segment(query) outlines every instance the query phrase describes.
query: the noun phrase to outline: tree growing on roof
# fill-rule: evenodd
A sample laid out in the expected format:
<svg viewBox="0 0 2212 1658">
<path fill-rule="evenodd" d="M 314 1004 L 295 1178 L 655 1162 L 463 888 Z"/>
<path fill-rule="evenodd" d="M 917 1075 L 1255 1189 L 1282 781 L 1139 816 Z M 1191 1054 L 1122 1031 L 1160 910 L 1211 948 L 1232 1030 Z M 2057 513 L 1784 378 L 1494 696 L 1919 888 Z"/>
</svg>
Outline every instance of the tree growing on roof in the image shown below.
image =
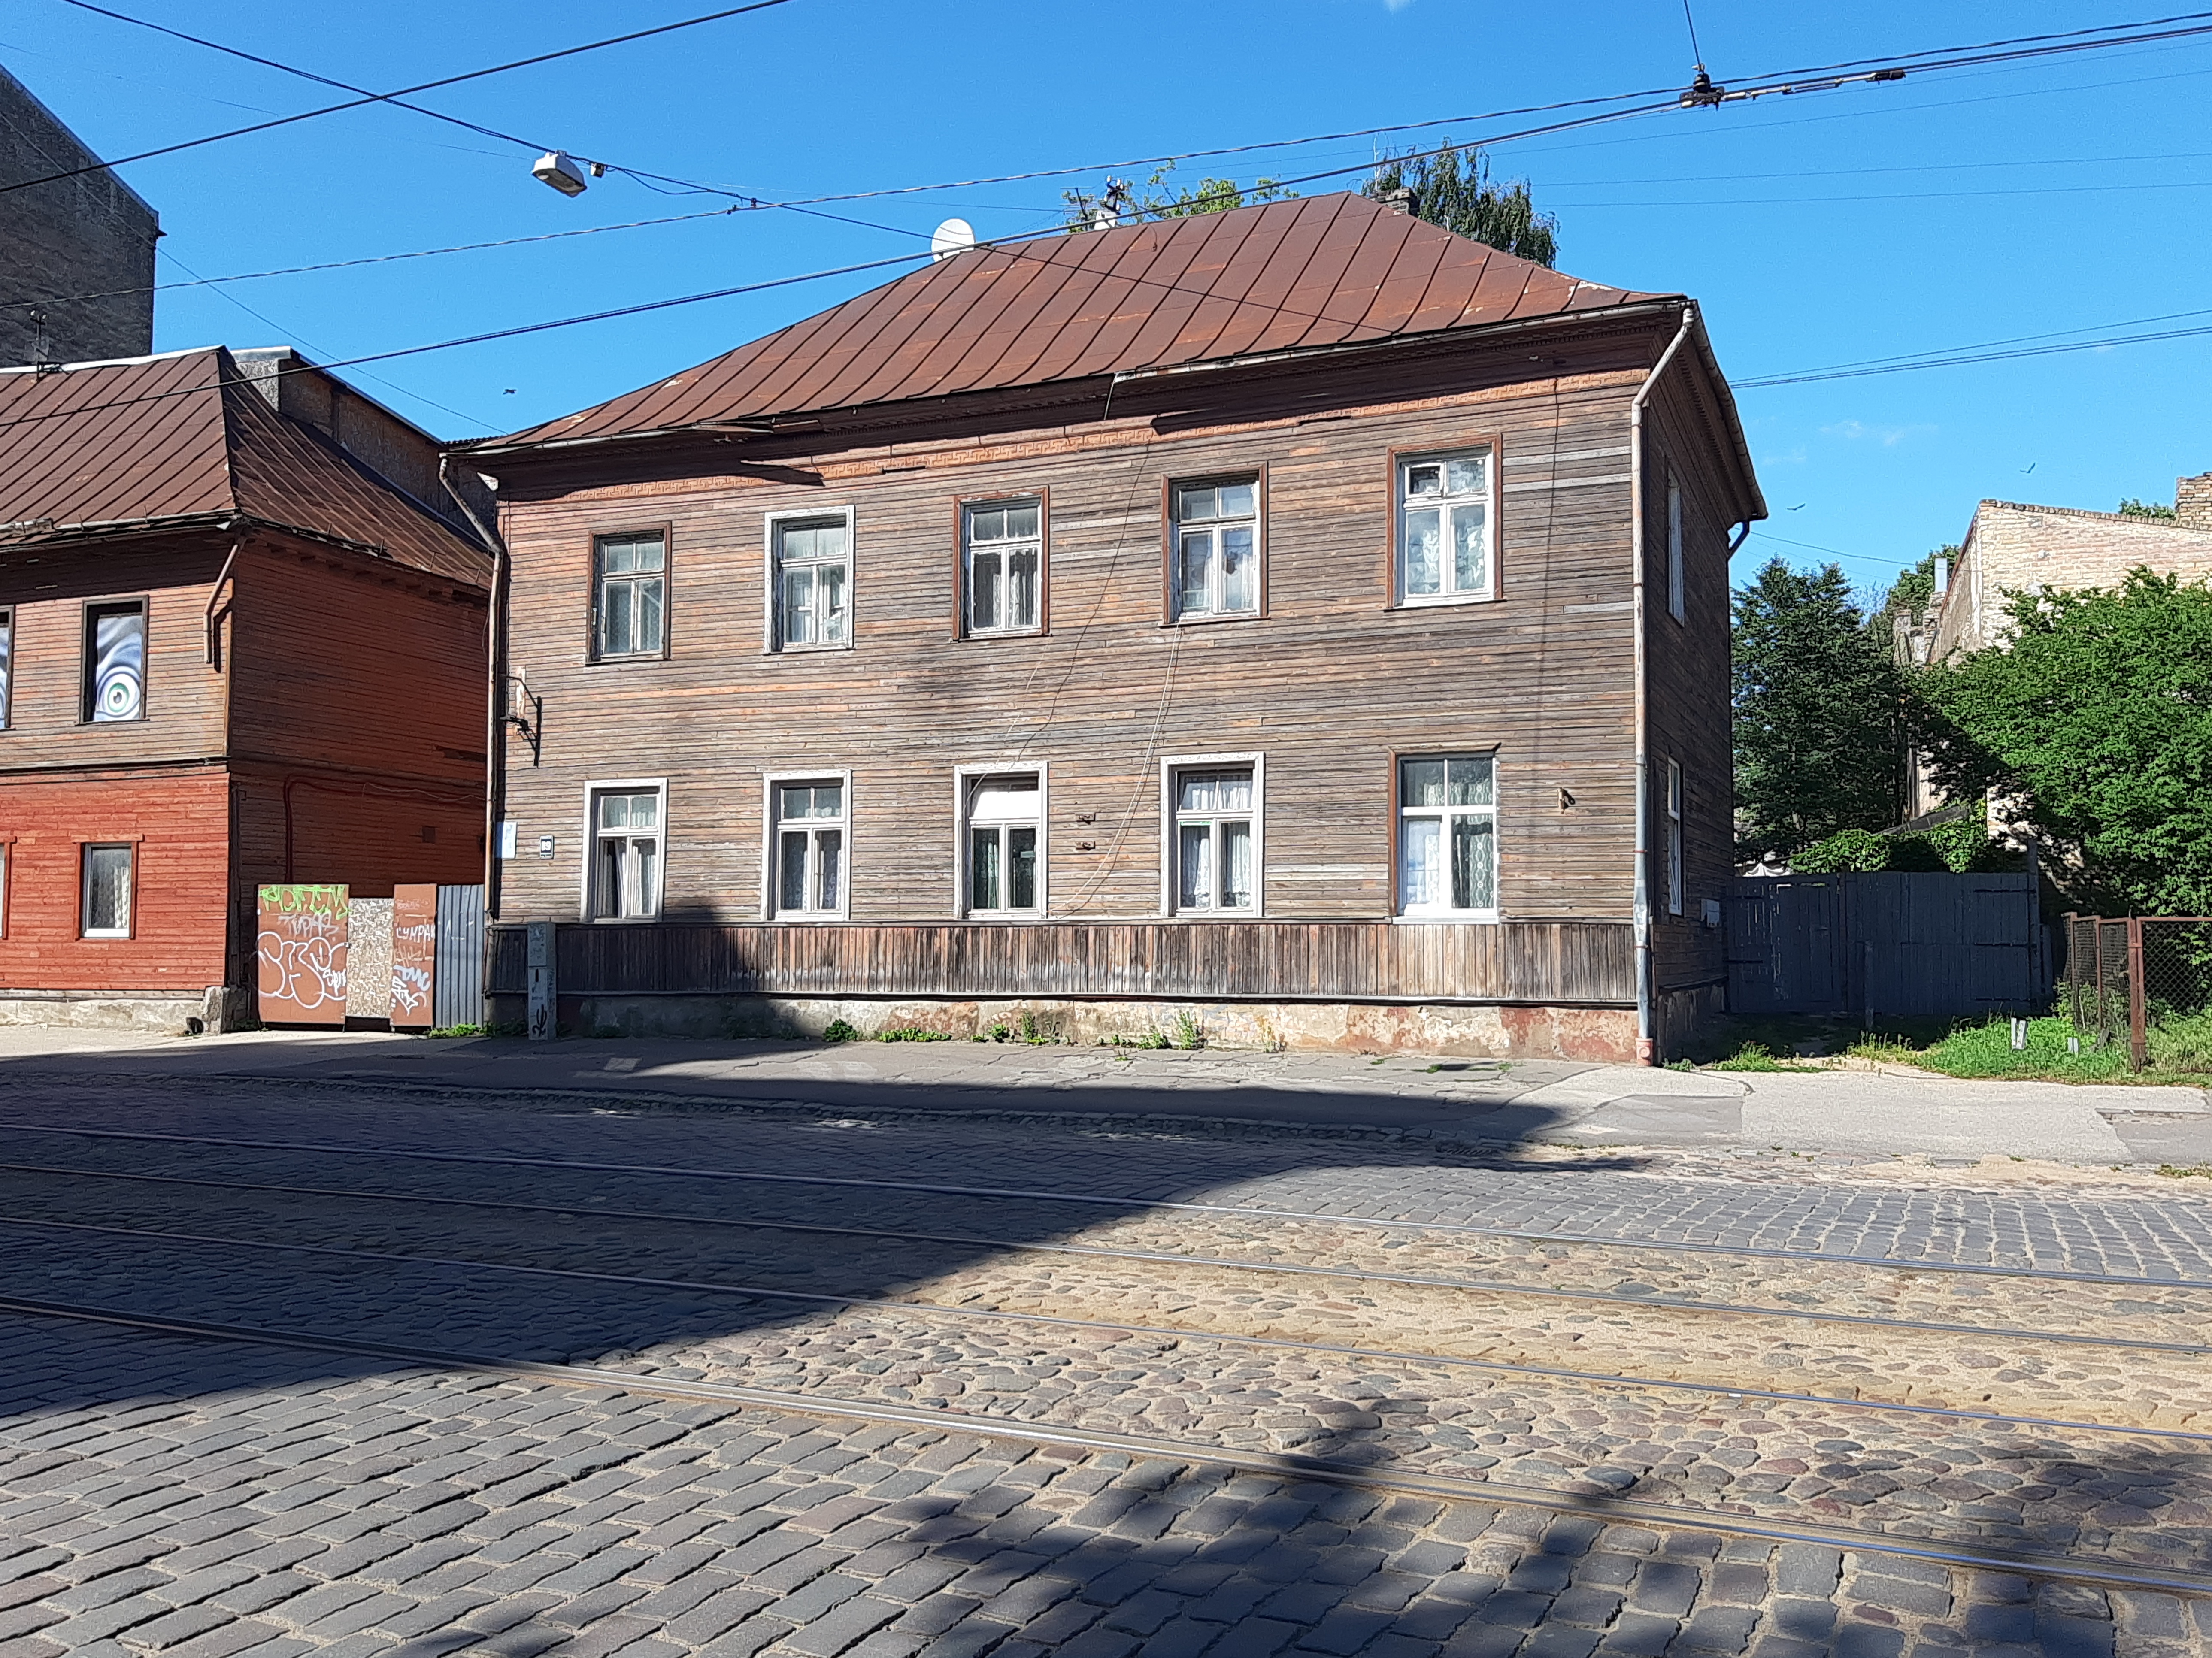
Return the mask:
<svg viewBox="0 0 2212 1658">
<path fill-rule="evenodd" d="M 1557 264 L 1557 216 L 1536 211 L 1527 179 L 1494 183 L 1486 156 L 1480 150 L 1448 147 L 1435 155 L 1387 156 L 1363 191 L 1371 198 L 1383 200 L 1402 189 L 1411 191 L 1410 210 L 1415 216 L 1438 227 L 1549 268 Z"/>
<path fill-rule="evenodd" d="M 1788 855 L 1841 830 L 1889 829 L 1900 820 L 1904 802 L 1906 686 L 1887 637 L 1853 604 L 1850 583 L 1836 563 L 1806 574 L 1775 558 L 1734 594 L 1733 721 L 1739 855 L 1748 859 L 1775 853 Z"/>
<path fill-rule="evenodd" d="M 1170 191 L 1164 188 L 1176 165 L 1170 161 L 1155 171 L 1140 187 L 1109 178 L 1101 197 L 1074 189 L 1062 192 L 1068 211 L 1066 228 L 1080 232 L 1146 219 L 1166 219 L 1214 213 L 1296 196 L 1296 192 L 1270 179 L 1261 177 L 1248 187 L 1230 179 L 1204 178 L 1194 186 Z"/>
<path fill-rule="evenodd" d="M 1926 671 L 1920 683 L 1933 727 L 1920 738 L 1943 786 L 1955 797 L 1991 790 L 2045 841 L 2055 842 L 2071 867 L 2060 878 L 2075 902 L 2112 914 L 2212 914 L 2212 587 L 2137 568 L 2118 589 L 2011 595 L 2012 638 Z"/>
</svg>

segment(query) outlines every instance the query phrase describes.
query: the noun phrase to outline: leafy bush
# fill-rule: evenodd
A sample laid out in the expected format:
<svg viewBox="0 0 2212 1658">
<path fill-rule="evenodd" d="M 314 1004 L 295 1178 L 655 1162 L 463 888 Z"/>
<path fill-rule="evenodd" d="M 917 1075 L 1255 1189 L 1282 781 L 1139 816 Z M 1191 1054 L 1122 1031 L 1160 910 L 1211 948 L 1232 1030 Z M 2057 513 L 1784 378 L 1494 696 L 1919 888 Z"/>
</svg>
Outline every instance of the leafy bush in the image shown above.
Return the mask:
<svg viewBox="0 0 2212 1658">
<path fill-rule="evenodd" d="M 1979 818 L 1970 815 L 1925 831 L 1884 835 L 1863 829 L 1844 829 L 1804 849 L 1791 860 L 1793 869 L 1806 873 L 1872 872 L 1989 872 L 2016 867 L 2021 857 L 1987 835 Z"/>
<path fill-rule="evenodd" d="M 1880 871 L 1887 867 L 1890 853 L 1889 842 L 1875 832 L 1860 828 L 1841 830 L 1810 845 L 1790 859 L 1792 869 L 1804 873 L 1831 873 Z"/>
<path fill-rule="evenodd" d="M 950 1041 L 953 1038 L 948 1034 L 915 1026 L 901 1026 L 884 1029 L 878 1033 L 874 1040 L 884 1042 L 928 1042 Z"/>
<path fill-rule="evenodd" d="M 829 1042 L 843 1042 L 860 1040 L 861 1033 L 848 1022 L 841 1017 L 832 1021 L 823 1032 L 823 1040 Z"/>
</svg>

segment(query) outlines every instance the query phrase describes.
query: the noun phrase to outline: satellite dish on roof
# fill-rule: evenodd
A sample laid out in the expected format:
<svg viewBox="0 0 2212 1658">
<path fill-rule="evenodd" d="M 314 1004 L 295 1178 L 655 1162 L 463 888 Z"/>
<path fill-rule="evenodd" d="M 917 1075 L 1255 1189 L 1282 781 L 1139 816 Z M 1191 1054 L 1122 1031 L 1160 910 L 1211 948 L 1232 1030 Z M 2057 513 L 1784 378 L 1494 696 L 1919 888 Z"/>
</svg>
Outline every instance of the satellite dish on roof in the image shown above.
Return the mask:
<svg viewBox="0 0 2212 1658">
<path fill-rule="evenodd" d="M 940 261 L 975 246 L 976 239 L 973 228 L 963 219 L 952 218 L 944 222 L 933 231 L 932 238 L 932 259 Z"/>
</svg>

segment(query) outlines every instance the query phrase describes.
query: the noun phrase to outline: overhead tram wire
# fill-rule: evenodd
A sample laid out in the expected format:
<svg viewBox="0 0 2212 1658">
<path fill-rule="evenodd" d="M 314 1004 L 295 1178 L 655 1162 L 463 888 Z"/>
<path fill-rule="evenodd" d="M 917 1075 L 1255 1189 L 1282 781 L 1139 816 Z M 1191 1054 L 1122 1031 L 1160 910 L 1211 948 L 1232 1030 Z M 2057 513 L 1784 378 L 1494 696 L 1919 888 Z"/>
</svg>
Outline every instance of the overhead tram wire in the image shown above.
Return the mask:
<svg viewBox="0 0 2212 1658">
<path fill-rule="evenodd" d="M 393 104 L 412 94 L 547 63 L 791 3 L 791 0 L 750 0 L 750 3 L 470 71 L 289 115 L 247 126 L 184 141 L 125 156 L 97 161 L 94 164 L 0 185 L 0 194 L 60 181 L 377 103 Z M 457 123 L 489 136 L 508 137 L 465 122 Z"/>
<path fill-rule="evenodd" d="M 416 346 L 398 348 L 318 366 L 324 368 L 340 368 L 514 337 L 571 326 L 641 314 L 815 280 L 910 264 L 934 257 L 929 251 L 918 251 L 913 253 L 887 257 L 882 259 L 826 269 L 766 281 L 630 305 L 535 323 L 512 326 Z M 1473 141 L 1473 144 L 1499 143 L 1559 131 L 1604 124 L 1684 106 L 1679 95 L 1665 102 L 1644 105 L 1626 109 L 1611 110 L 1504 134 L 1492 135 Z M 760 208 L 799 208 L 820 203 L 849 201 L 911 193 L 920 190 L 964 187 L 984 183 L 1010 181 L 1015 179 L 1049 176 L 1044 173 L 1006 176 L 1000 179 L 975 179 L 950 184 L 767 202 L 741 196 L 739 192 L 715 190 L 714 193 L 726 194 Z M 1275 181 L 1285 185 L 1312 182 L 1372 171 L 1372 161 L 1300 175 Z M 1786 94 L 1797 88 L 1791 82 L 1784 81 L 1719 92 L 1720 98 L 1733 101 L 1778 93 Z M 73 415 L 190 394 L 189 387 L 155 392 L 65 412 Z M 1021 258 L 1024 252 L 1022 243 L 1064 234 L 1060 226 L 1021 237 L 1000 239 L 988 245 Z M 1417 160 L 1470 147 L 1464 144 L 1449 143 L 1425 151 L 1413 152 L 1399 159 Z M 19 417 L 12 421 L 0 422 L 0 428 L 64 416 L 64 410 Z M 1176 283 L 1140 277 L 1124 278 L 1139 286 L 1161 288 L 1172 291 L 1192 292 Z M 1791 376 L 1737 383 L 1752 386 L 1792 383 L 1803 377 Z M 2186 30 L 2169 31 L 2168 34 L 2212 34 L 2212 21 Z M 1831 79 L 1807 87 L 1805 90 L 1832 90 L 1844 82 Z M 2186 18 L 2154 20 L 2158 24 L 2212 17 L 2212 13 L 2189 14 Z M 2126 39 L 2111 39 L 2083 43 L 2083 46 L 2131 44 Z M 1287 306 L 1278 305 L 1269 307 L 1279 315 L 1303 315 Z M 898 230 L 891 227 L 871 226 L 897 234 L 919 235 L 922 233 Z M 1926 65 L 1936 69 L 1951 66 L 1947 61 Z M 569 48 L 569 53 L 551 54 L 547 56 L 562 56 L 590 48 Z M 762 4 L 783 3 L 785 0 L 761 0 Z M 1066 172 L 1086 172 L 1094 168 L 1063 169 Z M 1867 76 L 1844 78 L 1872 80 L 1871 71 Z M 2117 26 L 2138 28 L 2148 25 Z M 1923 366 L 1943 366 L 1932 362 Z M 1831 377 L 1845 377 L 1840 374 Z"/>
</svg>

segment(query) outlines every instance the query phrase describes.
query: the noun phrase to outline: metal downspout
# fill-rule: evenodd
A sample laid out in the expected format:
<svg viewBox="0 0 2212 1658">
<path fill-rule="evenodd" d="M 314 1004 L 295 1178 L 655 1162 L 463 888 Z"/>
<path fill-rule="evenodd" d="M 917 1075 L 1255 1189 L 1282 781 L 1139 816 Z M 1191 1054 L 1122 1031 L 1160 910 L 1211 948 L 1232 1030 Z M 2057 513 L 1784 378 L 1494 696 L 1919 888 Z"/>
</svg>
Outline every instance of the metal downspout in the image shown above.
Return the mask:
<svg viewBox="0 0 2212 1658">
<path fill-rule="evenodd" d="M 1638 1026 L 1637 1063 L 1649 1066 L 1656 1062 L 1651 940 L 1645 585 L 1645 474 L 1644 445 L 1644 413 L 1650 393 L 1697 325 L 1695 305 L 1685 304 L 1679 329 L 1632 399 L 1631 414 L 1632 539 L 1634 648 L 1634 841 L 1633 922 Z"/>
<path fill-rule="evenodd" d="M 448 474 L 452 452 L 441 452 L 438 471 L 439 483 L 476 529 L 495 561 L 487 612 L 486 786 L 484 795 L 484 902 L 487 919 L 498 914 L 499 820 L 503 803 L 503 720 L 505 604 L 509 559 L 502 539 L 480 519 L 467 500 L 452 484 Z"/>
</svg>

